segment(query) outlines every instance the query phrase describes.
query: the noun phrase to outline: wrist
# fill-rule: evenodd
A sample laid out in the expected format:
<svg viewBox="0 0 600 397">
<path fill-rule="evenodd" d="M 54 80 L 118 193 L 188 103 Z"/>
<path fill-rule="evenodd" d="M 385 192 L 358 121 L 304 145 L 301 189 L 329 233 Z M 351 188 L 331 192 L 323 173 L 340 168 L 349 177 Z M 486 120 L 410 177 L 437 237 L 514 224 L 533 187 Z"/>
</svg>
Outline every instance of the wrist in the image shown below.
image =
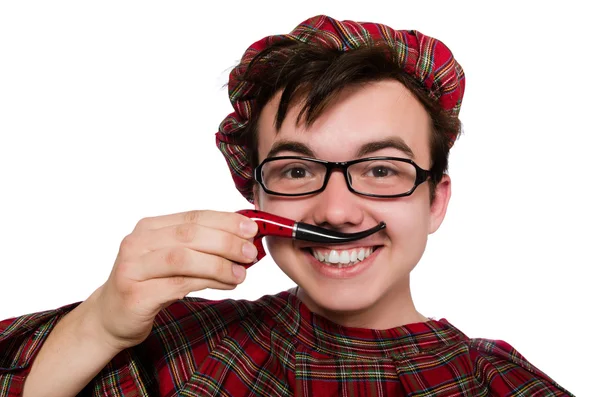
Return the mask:
<svg viewBox="0 0 600 397">
<path fill-rule="evenodd" d="M 102 312 L 98 305 L 99 297 L 104 286 L 100 286 L 86 301 L 82 302 L 82 316 L 79 322 L 80 334 L 100 347 L 105 350 L 106 354 L 113 356 L 117 354 L 128 347 L 124 342 L 116 339 L 106 328 L 102 319 Z"/>
</svg>

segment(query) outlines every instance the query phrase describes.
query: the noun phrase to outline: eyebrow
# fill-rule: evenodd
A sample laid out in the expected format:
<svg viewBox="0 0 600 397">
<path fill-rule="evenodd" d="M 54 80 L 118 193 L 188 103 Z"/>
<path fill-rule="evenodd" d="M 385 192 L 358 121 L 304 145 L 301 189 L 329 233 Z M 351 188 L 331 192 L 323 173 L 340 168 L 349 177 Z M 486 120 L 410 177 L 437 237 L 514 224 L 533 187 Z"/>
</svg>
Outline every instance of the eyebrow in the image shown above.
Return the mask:
<svg viewBox="0 0 600 397">
<path fill-rule="evenodd" d="M 402 138 L 398 137 L 392 137 L 378 141 L 370 142 L 365 144 L 360 147 L 356 154 L 356 157 L 360 158 L 377 151 L 384 149 L 391 148 L 396 149 L 405 153 L 409 158 L 414 160 L 414 153 L 408 145 Z"/>
<path fill-rule="evenodd" d="M 385 139 L 367 143 L 361 146 L 357 151 L 355 157 L 360 158 L 383 149 L 392 148 L 404 152 L 409 158 L 414 160 L 414 153 L 402 138 L 398 137 L 393 137 Z M 313 151 L 305 144 L 300 142 L 288 140 L 280 140 L 274 144 L 268 153 L 266 158 L 274 157 L 281 152 L 288 151 L 297 153 L 309 157 L 316 157 Z"/>
<path fill-rule="evenodd" d="M 267 155 L 266 158 L 274 157 L 281 152 L 288 151 L 297 153 L 309 157 L 315 157 L 314 152 L 306 145 L 300 142 L 287 140 L 280 140 L 273 145 Z"/>
</svg>

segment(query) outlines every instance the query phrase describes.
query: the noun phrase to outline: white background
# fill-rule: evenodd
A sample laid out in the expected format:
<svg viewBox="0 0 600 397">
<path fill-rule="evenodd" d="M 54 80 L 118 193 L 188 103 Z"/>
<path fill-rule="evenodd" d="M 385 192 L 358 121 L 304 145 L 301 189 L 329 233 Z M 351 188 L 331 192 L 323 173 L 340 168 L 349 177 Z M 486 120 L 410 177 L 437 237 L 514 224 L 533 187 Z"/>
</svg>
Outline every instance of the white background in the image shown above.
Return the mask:
<svg viewBox="0 0 600 397">
<path fill-rule="evenodd" d="M 298 2 L 214 2 L 209 6 L 199 1 L 1 2 L 0 11 L 0 319 L 53 308 L 84 299 L 107 278 L 121 241 L 142 217 L 199 209 L 233 211 L 250 206 L 236 191 L 223 158 L 213 142 L 219 122 L 232 110 L 224 88 L 228 73 L 251 43 L 269 34 L 287 33 L 307 17 L 322 13 L 341 19 L 382 22 L 399 29 L 414 29 L 443 40 L 466 70 L 466 91 L 461 117 L 466 132 L 450 153 L 453 195 L 445 224 L 431 237 L 426 255 L 413 274 L 414 296 L 418 310 L 429 316 L 448 319 L 471 337 L 506 339 L 530 361 L 577 395 L 594 396 L 598 365 L 598 295 L 595 269 L 600 263 L 598 251 L 598 113 L 600 88 L 597 13 L 582 2 L 549 3 L 498 2 L 496 6 L 455 1 L 367 3 L 319 0 Z M 214 298 L 255 298 L 293 286 L 268 257 L 249 271 L 247 281 L 234 291 L 206 291 L 192 295 Z"/>
</svg>

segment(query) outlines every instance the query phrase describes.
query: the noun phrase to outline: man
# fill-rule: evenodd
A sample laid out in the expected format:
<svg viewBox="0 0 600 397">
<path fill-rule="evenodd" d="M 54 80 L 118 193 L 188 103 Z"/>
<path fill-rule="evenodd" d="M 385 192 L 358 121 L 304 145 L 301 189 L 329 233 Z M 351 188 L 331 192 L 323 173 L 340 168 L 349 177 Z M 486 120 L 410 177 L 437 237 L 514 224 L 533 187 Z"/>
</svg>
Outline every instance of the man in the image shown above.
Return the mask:
<svg viewBox="0 0 600 397">
<path fill-rule="evenodd" d="M 266 240 L 274 260 L 299 287 L 254 301 L 207 301 L 185 295 L 206 288 L 232 289 L 245 279 L 245 267 L 257 260 L 258 250 L 249 241 L 258 232 L 256 223 L 241 215 L 202 210 L 142 219 L 123 241 L 109 279 L 84 302 L 0 322 L 0 395 L 48 396 L 103 395 L 162 396 L 180 395 L 223 396 L 262 396 L 533 395 L 558 396 L 570 394 L 527 361 L 506 342 L 470 339 L 446 321 L 429 319 L 417 311 L 411 297 L 409 276 L 424 252 L 428 235 L 435 232 L 443 221 L 451 193 L 451 178 L 446 174 L 448 153 L 460 131 L 458 115 L 464 90 L 464 72 L 442 42 L 413 31 L 396 31 L 380 24 L 352 22 L 318 16 L 303 22 L 288 35 L 270 36 L 253 44 L 230 75 L 229 92 L 235 111 L 224 120 L 217 134 L 217 145 L 224 154 L 238 189 L 258 209 L 313 225 L 348 233 L 367 229 L 384 220 L 384 230 L 353 243 L 329 245 L 274 238 Z"/>
</svg>

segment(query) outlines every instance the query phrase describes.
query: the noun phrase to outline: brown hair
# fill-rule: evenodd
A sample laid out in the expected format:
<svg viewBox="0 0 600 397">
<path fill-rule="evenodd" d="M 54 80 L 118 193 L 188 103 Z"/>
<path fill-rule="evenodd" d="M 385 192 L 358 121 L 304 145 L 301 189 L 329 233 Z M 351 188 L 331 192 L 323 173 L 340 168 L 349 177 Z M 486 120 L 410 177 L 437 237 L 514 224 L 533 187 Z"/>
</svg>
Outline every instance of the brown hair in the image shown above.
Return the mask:
<svg viewBox="0 0 600 397">
<path fill-rule="evenodd" d="M 346 52 L 289 40 L 267 48 L 255 56 L 245 72 L 242 79 L 253 84 L 253 98 L 241 98 L 254 100 L 258 110 L 250 117 L 248 125 L 241 134 L 242 140 L 248 142 L 251 152 L 251 164 L 254 169 L 258 164 L 258 137 L 257 124 L 260 113 L 269 100 L 278 92 L 282 92 L 276 116 L 276 130 L 279 131 L 290 106 L 302 99 L 303 105 L 296 121 L 298 125 L 303 121 L 306 127 L 310 127 L 337 95 L 346 87 L 387 79 L 395 79 L 407 87 L 426 109 L 431 121 L 430 150 L 432 176 L 430 180 L 430 200 L 435 199 L 435 188 L 448 168 L 448 157 L 450 145 L 449 133 L 458 134 L 460 130 L 460 121 L 446 113 L 427 89 L 412 76 L 400 68 L 396 51 L 381 41 Z"/>
</svg>

